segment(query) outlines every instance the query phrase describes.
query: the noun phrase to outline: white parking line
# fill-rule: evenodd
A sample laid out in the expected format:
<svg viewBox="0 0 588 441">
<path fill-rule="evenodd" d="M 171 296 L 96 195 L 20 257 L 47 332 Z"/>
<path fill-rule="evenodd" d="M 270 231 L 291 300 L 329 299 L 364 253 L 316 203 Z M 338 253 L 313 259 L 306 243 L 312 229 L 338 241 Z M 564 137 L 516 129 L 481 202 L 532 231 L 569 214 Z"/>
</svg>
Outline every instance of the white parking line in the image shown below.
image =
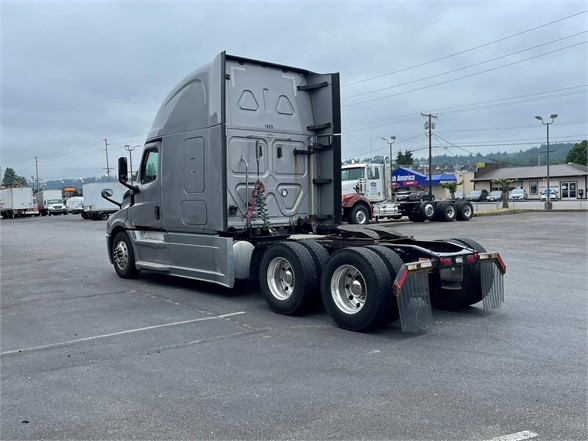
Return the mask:
<svg viewBox="0 0 588 441">
<path fill-rule="evenodd" d="M 530 431 L 522 431 L 516 433 L 500 436 L 486 441 L 520 441 L 529 439 L 537 437 L 538 435 L 537 433 Z"/>
<path fill-rule="evenodd" d="M 96 340 L 116 336 L 133 333 L 149 330 L 192 323 L 202 321 L 217 319 L 243 314 L 246 313 L 243 311 L 220 315 L 176 322 L 139 328 L 101 335 L 83 338 L 57 343 L 20 349 L 7 351 L 0 353 L 0 356 L 39 350 L 56 347 L 66 346 L 80 342 Z"/>
</svg>

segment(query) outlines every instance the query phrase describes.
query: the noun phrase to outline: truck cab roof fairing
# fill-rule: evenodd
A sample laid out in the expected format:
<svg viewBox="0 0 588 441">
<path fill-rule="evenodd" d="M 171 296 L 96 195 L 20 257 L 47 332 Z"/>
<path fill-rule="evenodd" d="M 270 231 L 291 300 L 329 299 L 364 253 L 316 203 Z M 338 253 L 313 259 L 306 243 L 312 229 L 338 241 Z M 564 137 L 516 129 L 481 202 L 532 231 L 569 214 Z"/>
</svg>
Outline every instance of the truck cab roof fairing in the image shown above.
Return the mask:
<svg viewBox="0 0 588 441">
<path fill-rule="evenodd" d="M 209 127 L 221 124 L 222 113 L 220 106 L 221 101 L 218 97 L 210 96 L 211 92 L 220 89 L 215 85 L 221 80 L 221 53 L 211 62 L 197 69 L 181 80 L 167 96 L 160 107 L 153 121 L 147 140 L 157 139 L 167 135 Z"/>
</svg>

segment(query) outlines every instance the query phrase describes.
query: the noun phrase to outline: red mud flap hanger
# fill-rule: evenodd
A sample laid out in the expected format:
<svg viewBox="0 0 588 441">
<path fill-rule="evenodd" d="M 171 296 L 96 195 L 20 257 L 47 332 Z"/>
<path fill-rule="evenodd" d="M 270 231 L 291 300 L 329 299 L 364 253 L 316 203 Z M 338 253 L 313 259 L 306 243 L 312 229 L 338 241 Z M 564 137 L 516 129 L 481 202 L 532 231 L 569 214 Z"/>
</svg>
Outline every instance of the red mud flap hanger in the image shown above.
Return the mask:
<svg viewBox="0 0 588 441">
<path fill-rule="evenodd" d="M 480 271 L 480 276 L 482 289 L 483 305 L 484 311 L 491 311 L 500 308 L 504 301 L 504 283 L 503 279 L 506 272 L 506 267 L 499 253 L 479 253 Z"/>
<path fill-rule="evenodd" d="M 429 260 L 423 260 L 403 264 L 393 284 L 393 289 L 397 302 L 401 325 L 402 332 L 416 332 L 427 329 L 432 326 L 432 314 L 428 282 L 428 272 L 433 269 L 433 263 Z"/>
</svg>

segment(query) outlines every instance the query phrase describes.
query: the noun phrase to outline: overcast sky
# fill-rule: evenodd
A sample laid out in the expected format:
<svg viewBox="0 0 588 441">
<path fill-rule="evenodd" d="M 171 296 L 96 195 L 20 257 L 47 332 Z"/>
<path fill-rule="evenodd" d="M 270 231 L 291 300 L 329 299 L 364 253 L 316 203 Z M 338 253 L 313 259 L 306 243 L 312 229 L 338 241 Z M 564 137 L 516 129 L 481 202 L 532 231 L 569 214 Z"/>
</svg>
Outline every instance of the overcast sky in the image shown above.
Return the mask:
<svg viewBox="0 0 588 441">
<path fill-rule="evenodd" d="M 196 2 L 1 2 L 1 168 L 9 167 L 28 179 L 35 174 L 35 155 L 38 159 L 39 177 L 45 180 L 103 175 L 106 162 L 103 138 L 108 138 L 110 167 L 125 151 L 123 145 L 142 145 L 157 110 L 167 93 L 186 75 L 223 52 L 323 72 L 340 72 L 342 85 L 342 158 L 386 154 L 390 148 L 381 138 L 397 137 L 393 151 L 411 149 L 417 157 L 428 155 L 422 112 L 437 113 L 433 153 L 466 154 L 526 149 L 544 143 L 547 131 L 533 115 L 560 114 L 550 129 L 550 140 L 577 142 L 588 137 L 587 112 L 587 65 L 588 15 L 585 1 L 513 2 Z M 138 162 L 140 146 L 132 159 Z"/>
</svg>

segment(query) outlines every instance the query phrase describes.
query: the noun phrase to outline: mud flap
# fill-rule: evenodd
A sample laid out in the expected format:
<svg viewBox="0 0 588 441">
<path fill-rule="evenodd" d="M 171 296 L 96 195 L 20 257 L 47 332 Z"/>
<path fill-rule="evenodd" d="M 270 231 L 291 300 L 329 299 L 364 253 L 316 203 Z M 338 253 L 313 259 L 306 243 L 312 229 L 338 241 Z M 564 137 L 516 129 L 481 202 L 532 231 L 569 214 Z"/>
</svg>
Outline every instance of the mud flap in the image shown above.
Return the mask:
<svg viewBox="0 0 588 441">
<path fill-rule="evenodd" d="M 430 299 L 428 280 L 428 271 L 432 270 L 433 266 L 431 261 L 428 260 L 424 261 L 403 264 L 394 282 L 394 292 L 397 302 L 401 325 L 402 332 L 415 332 L 427 329 L 432 326 L 432 311 Z"/>
<path fill-rule="evenodd" d="M 480 274 L 482 288 L 483 306 L 484 311 L 491 311 L 500 308 L 504 301 L 504 284 L 503 280 L 506 268 L 499 254 L 497 253 L 480 253 Z"/>
</svg>

